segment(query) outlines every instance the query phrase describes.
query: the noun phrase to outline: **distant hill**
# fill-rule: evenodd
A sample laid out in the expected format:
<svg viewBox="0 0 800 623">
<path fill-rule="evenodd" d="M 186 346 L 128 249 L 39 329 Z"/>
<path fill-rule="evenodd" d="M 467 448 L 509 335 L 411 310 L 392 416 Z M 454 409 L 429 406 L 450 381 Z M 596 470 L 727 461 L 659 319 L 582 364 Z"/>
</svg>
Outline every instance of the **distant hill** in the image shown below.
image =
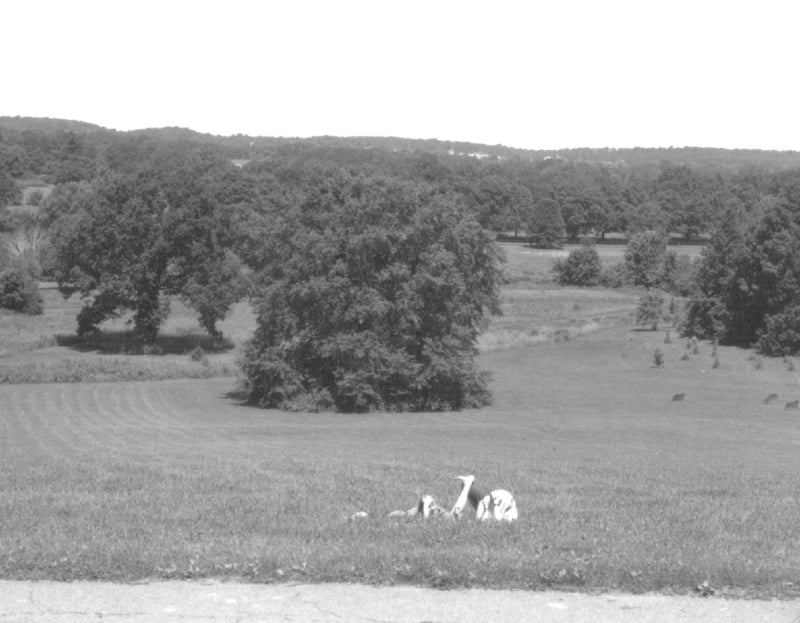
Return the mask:
<svg viewBox="0 0 800 623">
<path fill-rule="evenodd" d="M 320 136 L 308 138 L 251 136 L 240 134 L 229 136 L 206 134 L 180 127 L 150 128 L 121 132 L 81 121 L 45 118 L 0 116 L 0 141 L 4 130 L 17 134 L 26 130 L 47 134 L 69 132 L 91 136 L 90 140 L 104 143 L 117 136 L 150 138 L 166 142 L 186 142 L 213 145 L 221 148 L 231 157 L 254 159 L 273 153 L 281 147 L 292 146 L 361 149 L 382 149 L 392 152 L 426 152 L 442 156 L 465 157 L 536 162 L 553 159 L 571 162 L 596 163 L 618 166 L 652 164 L 667 162 L 697 167 L 707 167 L 734 170 L 749 167 L 758 167 L 768 171 L 777 171 L 800 167 L 800 152 L 744 149 L 726 149 L 701 147 L 627 148 L 575 148 L 555 150 L 522 149 L 505 146 L 433 139 L 414 139 L 398 137 L 350 137 Z"/>
<path fill-rule="evenodd" d="M 91 133 L 103 130 L 111 131 L 98 125 L 80 121 L 40 117 L 0 116 L 0 129 L 7 129 L 19 132 L 28 130 L 49 133 L 67 131 L 78 133 Z"/>
</svg>

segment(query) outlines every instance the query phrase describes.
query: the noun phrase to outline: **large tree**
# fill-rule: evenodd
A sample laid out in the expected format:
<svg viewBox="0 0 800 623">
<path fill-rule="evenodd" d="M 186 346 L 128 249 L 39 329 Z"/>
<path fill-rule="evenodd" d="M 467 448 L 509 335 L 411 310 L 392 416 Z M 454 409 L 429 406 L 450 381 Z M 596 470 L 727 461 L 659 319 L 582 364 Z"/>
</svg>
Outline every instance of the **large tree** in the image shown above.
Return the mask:
<svg viewBox="0 0 800 623">
<path fill-rule="evenodd" d="M 81 192 L 65 195 L 68 207 L 60 213 L 51 209 L 54 274 L 63 294 L 68 296 L 77 291 L 85 302 L 78 316 L 78 333 L 94 332 L 103 320 L 132 310 L 135 331 L 144 342 L 153 342 L 168 310 L 166 295 L 180 295 L 198 311 L 201 323 L 211 334 L 216 334 L 216 322 L 223 318 L 229 306 L 241 296 L 239 263 L 230 252 L 235 242 L 231 211 L 218 203 L 202 177 L 188 175 L 185 186 L 179 185 L 182 176 L 150 171 L 145 175 L 109 175 L 96 181 L 89 187 L 73 188 Z"/>
<path fill-rule="evenodd" d="M 544 199 L 533 205 L 528 214 L 527 231 L 530 243 L 535 246 L 542 248 L 556 248 L 561 247 L 565 233 L 565 226 L 559 203 L 552 199 Z"/>
<path fill-rule="evenodd" d="M 261 247 L 257 330 L 245 354 L 244 369 L 249 381 L 251 401 L 262 406 L 296 409 L 336 409 L 342 411 L 455 409 L 488 403 L 487 376 L 475 367 L 476 341 L 490 314 L 498 311 L 499 253 L 492 236 L 458 207 L 453 195 L 431 188 L 383 178 L 360 179 L 339 173 L 309 176 L 298 199 L 258 220 Z"/>
<path fill-rule="evenodd" d="M 693 301 L 688 325 L 714 327 L 714 335 L 727 342 L 748 346 L 755 342 L 765 330 L 770 334 L 762 346 L 773 355 L 785 347 L 792 351 L 791 343 L 783 344 L 785 334 L 790 341 L 794 340 L 787 327 L 794 324 L 795 313 L 792 307 L 800 304 L 800 215 L 795 205 L 779 197 L 764 197 L 748 214 L 743 206 L 731 203 L 710 241 L 704 249 L 698 272 L 698 284 L 703 298 Z"/>
</svg>

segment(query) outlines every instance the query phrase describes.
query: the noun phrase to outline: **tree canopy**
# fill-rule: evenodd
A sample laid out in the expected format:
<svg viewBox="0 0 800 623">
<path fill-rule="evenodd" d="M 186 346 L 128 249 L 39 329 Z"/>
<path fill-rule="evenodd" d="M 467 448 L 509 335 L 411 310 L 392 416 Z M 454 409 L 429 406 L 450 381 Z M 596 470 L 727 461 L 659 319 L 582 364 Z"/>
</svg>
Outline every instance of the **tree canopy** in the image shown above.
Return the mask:
<svg viewBox="0 0 800 623">
<path fill-rule="evenodd" d="M 249 380 L 251 401 L 265 407 L 335 409 L 342 411 L 455 409 L 486 404 L 490 400 L 486 374 L 476 369 L 476 341 L 490 314 L 498 311 L 499 253 L 490 234 L 460 209 L 453 195 L 433 187 L 416 185 L 394 179 L 312 173 L 298 201 L 270 211 L 270 218 L 260 220 L 264 256 L 258 280 L 258 326 L 245 355 L 244 369 Z"/>
<path fill-rule="evenodd" d="M 54 218 L 51 228 L 54 260 L 54 276 L 66 297 L 77 291 L 85 302 L 78 318 L 78 332 L 82 334 L 95 331 L 101 321 L 132 310 L 135 330 L 144 342 L 153 342 L 168 310 L 165 295 L 181 295 L 199 314 L 201 324 L 212 334 L 216 333 L 215 323 L 224 317 L 230 305 L 241 297 L 241 272 L 236 258 L 231 251 L 236 243 L 231 210 L 224 209 L 214 196 L 214 192 L 197 172 L 174 170 L 168 172 L 148 170 L 136 175 L 110 174 L 96 180 L 90 185 L 76 186 L 55 196 L 47 208 Z M 60 210 L 55 201 L 64 201 Z"/>
</svg>

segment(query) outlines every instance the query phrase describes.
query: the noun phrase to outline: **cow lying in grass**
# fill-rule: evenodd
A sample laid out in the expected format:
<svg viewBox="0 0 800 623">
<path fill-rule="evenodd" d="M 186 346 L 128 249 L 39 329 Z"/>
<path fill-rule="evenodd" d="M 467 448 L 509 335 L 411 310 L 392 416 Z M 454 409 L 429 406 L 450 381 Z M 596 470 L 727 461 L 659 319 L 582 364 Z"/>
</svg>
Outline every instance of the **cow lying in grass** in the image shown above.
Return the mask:
<svg viewBox="0 0 800 623">
<path fill-rule="evenodd" d="M 499 521 L 514 521 L 518 519 L 518 513 L 514 496 L 505 489 L 497 489 L 486 494 L 476 487 L 474 483 L 475 479 L 474 475 L 456 477 L 462 482 L 462 490 L 452 509 L 449 511 L 438 505 L 432 496 L 426 494 L 421 497 L 416 506 L 407 510 L 397 510 L 389 513 L 388 517 L 411 517 L 420 516 L 424 518 L 437 517 L 460 519 L 468 502 L 476 512 L 476 519 L 482 521 L 494 520 Z M 367 517 L 368 513 L 360 511 L 351 516 L 351 520 Z"/>
</svg>

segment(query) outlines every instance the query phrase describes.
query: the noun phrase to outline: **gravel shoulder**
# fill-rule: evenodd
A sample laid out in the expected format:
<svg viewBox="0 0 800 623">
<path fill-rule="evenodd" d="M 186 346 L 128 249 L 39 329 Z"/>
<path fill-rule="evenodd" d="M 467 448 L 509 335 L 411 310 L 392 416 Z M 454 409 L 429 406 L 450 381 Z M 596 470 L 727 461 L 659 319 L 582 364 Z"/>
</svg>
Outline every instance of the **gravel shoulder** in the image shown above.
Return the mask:
<svg viewBox="0 0 800 623">
<path fill-rule="evenodd" d="M 408 586 L 378 587 L 343 584 L 298 584 L 264 585 L 209 581 L 157 582 L 139 584 L 31 582 L 0 581 L 0 622 L 81 623 L 90 621 L 173 622 L 201 620 L 215 622 L 240 621 L 315 623 L 333 621 L 350 621 L 356 623 L 444 623 L 475 619 L 499 621 L 536 621 L 540 623 L 685 623 L 701 621 L 705 623 L 800 623 L 800 601 L 754 600 L 735 600 L 716 597 L 610 594 L 597 595 L 557 592 L 494 591 L 478 589 L 443 591 Z"/>
</svg>

